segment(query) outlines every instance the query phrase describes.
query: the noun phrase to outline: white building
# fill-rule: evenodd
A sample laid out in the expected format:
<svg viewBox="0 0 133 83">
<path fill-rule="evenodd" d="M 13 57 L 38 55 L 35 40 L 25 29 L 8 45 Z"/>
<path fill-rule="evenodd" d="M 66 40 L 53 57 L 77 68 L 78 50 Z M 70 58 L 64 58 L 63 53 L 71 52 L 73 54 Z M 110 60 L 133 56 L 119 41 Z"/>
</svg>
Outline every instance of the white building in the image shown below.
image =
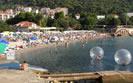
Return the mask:
<svg viewBox="0 0 133 83">
<path fill-rule="evenodd" d="M 21 22 L 20 22 L 14 25 L 14 29 L 15 27 L 16 31 L 21 32 L 29 32 L 33 30 L 36 30 L 40 28 L 41 27 L 37 26 L 38 25 L 33 22 L 23 21 Z"/>
<path fill-rule="evenodd" d="M 133 15 L 133 13 L 128 13 L 126 14 L 128 17 L 132 17 Z"/>
<path fill-rule="evenodd" d="M 105 19 L 105 15 L 97 15 L 97 19 Z"/>
<path fill-rule="evenodd" d="M 10 15 L 8 13 L 1 11 L 0 12 L 0 20 L 5 20 L 10 18 Z"/>
<path fill-rule="evenodd" d="M 19 11 L 28 12 L 32 12 L 32 7 L 28 7 L 18 6 L 15 10 L 15 11 Z"/>
<path fill-rule="evenodd" d="M 58 12 L 64 12 L 64 16 L 68 15 L 68 8 L 60 7 L 58 7 L 54 9 L 46 8 L 42 8 L 41 7 L 40 12 L 46 15 L 49 14 L 54 14 Z"/>
<path fill-rule="evenodd" d="M 24 12 L 32 12 L 32 8 L 30 7 L 25 7 L 23 8 Z"/>
<path fill-rule="evenodd" d="M 40 12 L 46 15 L 47 14 L 50 12 L 50 8 L 42 8 L 41 7 Z"/>
<path fill-rule="evenodd" d="M 119 18 L 119 15 L 115 14 L 114 13 L 114 18 Z"/>
<path fill-rule="evenodd" d="M 76 14 L 75 17 L 77 20 L 80 19 L 80 14 Z"/>
</svg>

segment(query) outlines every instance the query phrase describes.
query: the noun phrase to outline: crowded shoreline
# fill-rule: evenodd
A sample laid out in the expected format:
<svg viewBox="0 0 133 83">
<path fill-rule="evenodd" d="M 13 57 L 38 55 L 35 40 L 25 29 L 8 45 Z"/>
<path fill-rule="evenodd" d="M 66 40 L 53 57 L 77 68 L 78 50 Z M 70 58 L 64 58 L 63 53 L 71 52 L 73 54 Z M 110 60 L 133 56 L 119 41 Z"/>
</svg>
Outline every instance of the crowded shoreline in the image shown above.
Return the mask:
<svg viewBox="0 0 133 83">
<path fill-rule="evenodd" d="M 87 40 L 94 40 L 100 38 L 111 37 L 110 34 L 106 33 L 100 33 L 93 30 L 87 31 L 89 30 L 82 30 L 80 31 L 63 31 L 65 32 L 55 31 L 39 32 L 13 32 L 1 33 L 1 35 L 2 39 L 8 42 L 9 42 L 8 47 L 8 49 L 7 50 L 12 50 L 15 51 L 15 54 L 20 54 L 24 52 L 33 51 L 37 49 L 48 47 L 60 45 L 64 45 L 67 48 L 69 45 L 69 43 L 80 42 L 81 42 L 81 43 L 83 47 L 85 43 L 89 41 Z M 6 55 L 6 52 L 8 51 L 5 51 L 5 53 L 1 55 Z"/>
</svg>

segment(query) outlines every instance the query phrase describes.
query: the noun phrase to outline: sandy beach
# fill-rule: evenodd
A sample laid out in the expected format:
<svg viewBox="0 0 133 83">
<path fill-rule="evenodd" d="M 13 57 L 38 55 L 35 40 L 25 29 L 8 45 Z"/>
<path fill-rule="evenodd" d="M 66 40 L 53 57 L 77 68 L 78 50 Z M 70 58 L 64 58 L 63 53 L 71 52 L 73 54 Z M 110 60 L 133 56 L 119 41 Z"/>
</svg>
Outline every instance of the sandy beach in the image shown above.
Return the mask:
<svg viewBox="0 0 133 83">
<path fill-rule="evenodd" d="M 54 43 L 44 44 L 43 45 L 30 48 L 26 48 L 18 50 L 15 51 L 16 56 L 17 55 L 28 52 L 35 51 L 39 49 L 50 47 L 52 47 L 62 45 L 65 47 L 65 42 L 59 42 L 58 44 Z M 104 36 L 106 37 L 100 36 L 102 37 L 97 37 L 93 39 L 87 39 L 90 40 L 94 40 L 100 38 L 110 38 L 112 36 L 109 35 Z M 81 40 L 71 40 L 73 41 L 69 41 L 68 43 L 72 43 L 81 42 Z"/>
</svg>

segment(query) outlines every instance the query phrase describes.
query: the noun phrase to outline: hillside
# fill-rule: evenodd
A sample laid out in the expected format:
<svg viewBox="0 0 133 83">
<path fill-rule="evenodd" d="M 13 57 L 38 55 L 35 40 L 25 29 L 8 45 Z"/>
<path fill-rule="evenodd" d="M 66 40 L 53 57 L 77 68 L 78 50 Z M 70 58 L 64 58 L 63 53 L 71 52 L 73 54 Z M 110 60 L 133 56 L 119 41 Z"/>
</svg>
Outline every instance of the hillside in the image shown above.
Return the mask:
<svg viewBox="0 0 133 83">
<path fill-rule="evenodd" d="M 83 11 L 87 11 L 99 14 L 106 14 L 115 13 L 119 14 L 122 13 L 129 12 L 133 11 L 133 0 L 0 0 L 0 8 L 4 10 L 5 9 L 9 8 L 13 8 L 18 5 L 30 6 L 37 7 L 48 7 L 52 8 L 57 7 L 68 7 L 70 12 L 71 13 L 75 13 Z"/>
</svg>

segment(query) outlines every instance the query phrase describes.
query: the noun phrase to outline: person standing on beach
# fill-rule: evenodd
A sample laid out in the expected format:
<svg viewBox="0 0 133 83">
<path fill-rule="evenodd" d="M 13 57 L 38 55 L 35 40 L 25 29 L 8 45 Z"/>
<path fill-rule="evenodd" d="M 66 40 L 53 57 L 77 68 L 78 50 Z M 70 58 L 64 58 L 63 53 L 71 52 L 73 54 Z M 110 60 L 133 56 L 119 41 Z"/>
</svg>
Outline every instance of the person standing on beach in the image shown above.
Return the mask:
<svg viewBox="0 0 133 83">
<path fill-rule="evenodd" d="M 20 65 L 21 69 L 21 70 L 25 70 L 28 66 L 29 64 L 25 61 Z"/>
<path fill-rule="evenodd" d="M 68 48 L 69 42 L 67 40 L 65 43 L 65 47 Z"/>
</svg>

